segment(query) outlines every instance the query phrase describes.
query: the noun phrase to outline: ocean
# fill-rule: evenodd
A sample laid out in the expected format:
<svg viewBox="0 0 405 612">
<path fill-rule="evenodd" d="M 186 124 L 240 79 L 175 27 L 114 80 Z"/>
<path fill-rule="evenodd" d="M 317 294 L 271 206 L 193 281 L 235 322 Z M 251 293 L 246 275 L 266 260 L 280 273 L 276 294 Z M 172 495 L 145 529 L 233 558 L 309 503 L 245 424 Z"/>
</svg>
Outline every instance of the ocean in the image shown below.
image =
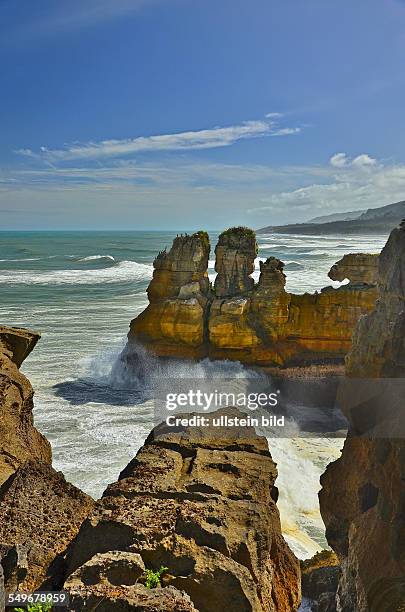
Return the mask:
<svg viewBox="0 0 405 612">
<path fill-rule="evenodd" d="M 145 399 L 142 389 L 127 389 L 120 375 L 118 357 L 125 345 L 129 323 L 147 304 L 146 289 L 153 272 L 152 262 L 158 251 L 170 246 L 176 232 L 0 232 L 0 324 L 28 327 L 41 333 L 43 337 L 21 368 L 35 388 L 35 424 L 52 443 L 54 468 L 62 471 L 68 480 L 96 498 L 100 496 L 107 484 L 115 480 L 143 443 L 153 424 L 153 409 L 151 399 Z M 269 439 L 271 453 L 278 466 L 279 507 L 284 535 L 295 553 L 301 558 L 309 557 L 326 545 L 323 527 L 318 508 L 319 477 L 329 462 L 339 456 L 344 439 L 307 438 L 279 439 Z M 287 290 L 297 293 L 312 292 L 328 285 L 339 286 L 326 276 L 330 267 L 347 252 L 379 252 L 385 243 L 387 236 L 302 236 L 274 235 L 258 235 L 259 249 L 255 275 L 257 279 L 260 258 L 277 257 L 286 263 Z M 229 377 L 244 377 L 247 368 L 236 362 L 210 362 L 206 360 L 197 364 L 189 362 L 173 363 L 171 376 L 190 377 L 210 375 L 217 371 Z M 214 262 L 211 258 L 209 271 L 211 278 L 215 277 Z M 210 238 L 213 248 L 218 234 L 211 232 Z"/>
</svg>

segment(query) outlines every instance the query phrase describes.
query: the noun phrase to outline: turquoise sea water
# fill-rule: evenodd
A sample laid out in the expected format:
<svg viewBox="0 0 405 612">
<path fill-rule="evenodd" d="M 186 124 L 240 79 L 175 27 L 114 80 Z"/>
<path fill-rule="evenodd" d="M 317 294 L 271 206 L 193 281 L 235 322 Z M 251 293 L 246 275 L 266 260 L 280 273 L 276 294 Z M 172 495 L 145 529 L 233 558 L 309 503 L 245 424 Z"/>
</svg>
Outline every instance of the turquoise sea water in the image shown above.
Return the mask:
<svg viewBox="0 0 405 612">
<path fill-rule="evenodd" d="M 124 346 L 129 323 L 147 304 L 146 289 L 152 275 L 152 262 L 158 251 L 171 245 L 175 232 L 0 232 L 0 323 L 27 327 L 42 332 L 41 340 L 22 368 L 33 384 L 35 391 L 35 424 L 51 440 L 55 467 L 62 470 L 69 480 L 97 498 L 108 483 L 114 481 L 142 444 L 152 425 L 152 405 L 139 394 L 122 389 L 115 366 L 118 355 Z M 317 507 L 318 479 L 326 464 L 339 454 L 342 440 L 308 439 L 269 440 L 272 455 L 278 463 L 280 496 L 279 505 L 285 535 L 297 554 L 303 557 L 311 554 L 324 543 L 322 526 Z M 350 237 L 338 236 L 316 237 L 265 235 L 258 237 L 260 259 L 275 255 L 286 263 L 287 289 L 299 293 L 316 290 L 333 283 L 326 277 L 331 265 L 347 252 L 379 252 L 387 237 Z M 238 363 L 196 364 L 186 363 L 174 366 L 174 375 L 193 377 L 216 368 L 235 376 L 243 376 L 244 368 Z M 215 276 L 212 250 L 209 271 L 211 278 Z M 214 246 L 217 233 L 209 235 Z M 258 276 L 258 258 L 255 275 Z"/>
</svg>

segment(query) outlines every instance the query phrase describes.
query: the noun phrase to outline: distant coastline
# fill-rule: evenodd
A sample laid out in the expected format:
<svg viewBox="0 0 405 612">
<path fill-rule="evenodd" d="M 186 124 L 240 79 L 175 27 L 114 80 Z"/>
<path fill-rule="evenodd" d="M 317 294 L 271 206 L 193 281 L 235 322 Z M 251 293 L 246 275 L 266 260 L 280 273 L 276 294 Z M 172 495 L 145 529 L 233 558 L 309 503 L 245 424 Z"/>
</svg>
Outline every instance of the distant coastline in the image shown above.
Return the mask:
<svg viewBox="0 0 405 612">
<path fill-rule="evenodd" d="M 405 201 L 404 201 L 374 209 L 362 210 L 358 211 L 358 218 L 352 219 L 354 212 L 346 213 L 350 218 L 339 220 L 330 221 L 328 214 L 324 218 L 324 223 L 321 216 L 314 220 L 304 223 L 291 224 L 279 226 L 269 226 L 258 229 L 256 234 L 267 234 L 271 233 L 309 235 L 326 235 L 345 234 L 358 235 L 362 234 L 367 235 L 389 235 L 393 227 L 399 224 L 405 216 Z"/>
</svg>

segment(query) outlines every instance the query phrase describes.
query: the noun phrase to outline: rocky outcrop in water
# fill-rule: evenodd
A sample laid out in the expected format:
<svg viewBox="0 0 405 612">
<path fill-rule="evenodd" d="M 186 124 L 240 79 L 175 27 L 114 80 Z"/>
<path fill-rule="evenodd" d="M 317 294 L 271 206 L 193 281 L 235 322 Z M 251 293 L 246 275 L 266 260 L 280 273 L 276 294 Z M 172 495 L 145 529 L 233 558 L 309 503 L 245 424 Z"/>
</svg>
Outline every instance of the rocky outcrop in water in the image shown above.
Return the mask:
<svg viewBox="0 0 405 612">
<path fill-rule="evenodd" d="M 48 463 L 51 463 L 51 451 L 49 443 L 34 427 L 32 414 L 33 406 L 33 389 L 28 379 L 20 372 L 19 367 L 32 350 L 41 336 L 37 333 L 19 328 L 12 328 L 1 326 L 0 331 L 0 485 L 28 460 L 32 459 Z"/>
<path fill-rule="evenodd" d="M 251 275 L 254 271 L 254 263 L 258 250 L 255 234 L 253 231 L 246 228 L 239 227 L 227 230 L 220 235 L 215 250 L 216 259 L 215 268 L 217 275 L 215 279 L 214 288 L 216 297 L 220 297 L 236 296 L 247 292 L 253 289 L 254 283 L 253 279 Z"/>
<path fill-rule="evenodd" d="M 405 226 L 394 230 L 381 254 L 379 264 L 379 296 L 374 311 L 360 320 L 355 333 L 353 347 L 347 358 L 347 372 L 350 378 L 343 386 L 341 392 L 341 404 L 350 422 L 350 430 L 340 459 L 329 465 L 321 479 L 320 508 L 326 527 L 326 537 L 341 561 L 342 572 L 337 595 L 337 612 L 401 612 L 405 607 L 405 441 L 400 429 L 404 427 L 403 408 L 405 364 L 404 355 L 405 338 L 404 317 L 405 289 Z M 394 428 L 388 427 L 393 417 Z"/>
<path fill-rule="evenodd" d="M 212 612 L 226 606 L 238 612 L 272 612 L 297 609 L 300 601 L 300 579 L 299 564 L 282 537 L 274 483 L 277 475 L 276 467 L 270 456 L 266 439 L 256 435 L 253 428 L 236 429 L 201 427 L 172 429 L 162 424 L 153 431 L 137 455 L 121 474 L 119 480 L 108 487 L 93 513 L 83 524 L 68 553 L 68 576 L 65 586 L 72 595 L 75 610 L 89 609 L 102 596 L 101 610 L 160 610 Z M 162 587 L 149 594 L 142 585 L 142 574 L 145 568 L 157 570 L 162 566 L 168 568 L 162 579 Z M 226 409 L 229 416 L 240 414 L 233 409 Z M 160 606 L 152 607 L 152 600 L 158 600 Z"/>
<path fill-rule="evenodd" d="M 313 363 L 342 361 L 351 346 L 352 333 L 360 316 L 371 311 L 376 300 L 376 289 L 371 271 L 375 262 L 375 256 L 349 255 L 344 265 L 340 261 L 332 270 L 334 275 L 348 274 L 355 282 L 337 289 L 330 287 L 314 294 L 294 295 L 285 290 L 284 263 L 272 256 L 260 264 L 260 281 L 255 285 L 252 276 L 257 249 L 254 232 L 246 228 L 233 228 L 221 234 L 215 250 L 217 278 L 211 290 L 207 278 L 207 264 L 209 253 L 208 237 L 203 232 L 175 239 L 172 249 L 155 260 L 155 274 L 148 290 L 150 303 L 147 309 L 131 322 L 128 347 L 139 341 L 158 356 L 233 359 L 252 364 L 284 366 L 305 365 Z M 186 251 L 188 261 L 197 262 L 197 271 L 181 258 Z M 360 267 L 355 274 L 357 259 Z M 187 275 L 182 271 L 187 266 Z"/>
<path fill-rule="evenodd" d="M 151 346 L 162 345 L 162 353 L 171 354 L 171 347 L 183 346 L 185 356 L 198 355 L 205 339 L 205 322 L 208 304 L 208 296 L 210 289 L 207 270 L 210 247 L 208 236 L 204 231 L 191 235 L 179 236 L 173 241 L 173 245 L 169 252 L 160 252 L 154 262 L 154 274 L 148 289 L 149 306 L 131 324 L 131 334 L 142 342 Z"/>
<path fill-rule="evenodd" d="M 329 273 L 329 276 L 332 280 L 341 282 L 347 279 L 354 284 L 367 284 L 376 285 L 378 281 L 378 276 L 379 254 L 371 254 L 357 253 L 355 254 L 347 254 L 332 267 Z"/>
</svg>

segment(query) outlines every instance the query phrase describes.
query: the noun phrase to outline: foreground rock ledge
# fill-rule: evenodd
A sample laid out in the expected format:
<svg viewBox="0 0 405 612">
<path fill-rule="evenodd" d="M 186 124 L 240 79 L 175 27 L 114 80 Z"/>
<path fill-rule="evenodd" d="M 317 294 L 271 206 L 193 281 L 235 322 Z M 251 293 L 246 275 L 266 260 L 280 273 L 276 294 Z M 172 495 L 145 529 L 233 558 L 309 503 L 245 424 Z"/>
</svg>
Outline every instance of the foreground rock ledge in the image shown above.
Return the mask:
<svg viewBox="0 0 405 612">
<path fill-rule="evenodd" d="M 170 250 L 159 253 L 154 262 L 154 274 L 148 289 L 149 306 L 131 323 L 128 350 L 135 352 L 139 341 L 156 355 L 189 358 L 235 359 L 245 363 L 286 367 L 331 362 L 342 362 L 351 346 L 352 333 L 360 316 L 371 311 L 375 304 L 378 255 L 364 254 L 349 254 L 334 265 L 330 273 L 332 279 L 349 279 L 350 283 L 337 289 L 327 287 L 313 294 L 295 295 L 285 291 L 284 263 L 273 257 L 260 262 L 260 277 L 256 286 L 252 277 L 257 250 L 256 234 L 251 229 L 238 227 L 227 230 L 220 235 L 215 250 L 215 269 L 218 273 L 212 288 L 209 284 L 207 270 L 210 247 L 206 232 L 176 237 Z"/>
<path fill-rule="evenodd" d="M 74 610 L 90 609 L 99 602 L 98 610 L 159 610 L 211 612 L 227 607 L 236 612 L 273 612 L 297 610 L 300 600 L 300 564 L 288 547 L 281 534 L 279 514 L 276 504 L 277 490 L 274 484 L 277 474 L 276 466 L 270 456 L 266 439 L 256 435 L 254 429 L 183 428 L 175 429 L 162 425 L 155 428 L 135 458 L 120 475 L 120 479 L 108 487 L 93 513 L 83 524 L 68 552 L 68 577 L 65 584 L 72 596 Z M 159 598 L 161 607 L 148 606 L 145 590 L 138 582 L 144 567 L 156 570 L 163 565 L 168 567 L 163 586 L 147 597 Z M 218 411 L 235 416 L 241 414 L 236 410 Z M 130 607 L 136 600 L 140 607 Z"/>
</svg>

